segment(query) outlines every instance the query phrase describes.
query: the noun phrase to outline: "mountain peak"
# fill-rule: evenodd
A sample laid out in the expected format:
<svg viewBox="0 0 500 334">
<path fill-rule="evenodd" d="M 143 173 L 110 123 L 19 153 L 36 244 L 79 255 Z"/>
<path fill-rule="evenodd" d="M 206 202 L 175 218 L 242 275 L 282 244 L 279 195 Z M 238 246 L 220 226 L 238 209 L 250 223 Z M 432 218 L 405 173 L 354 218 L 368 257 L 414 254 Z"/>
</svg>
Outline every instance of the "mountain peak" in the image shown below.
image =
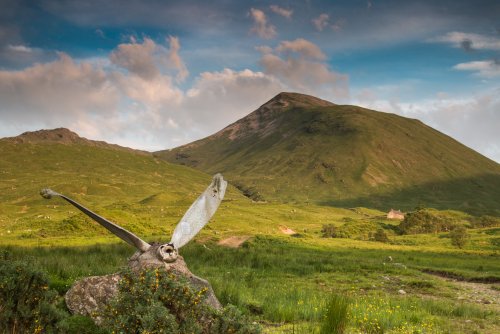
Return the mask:
<svg viewBox="0 0 500 334">
<path fill-rule="evenodd" d="M 385 210 L 393 206 L 409 209 L 421 202 L 433 207 L 460 209 L 469 212 L 488 212 L 498 214 L 498 201 L 500 197 L 500 165 L 484 157 L 447 136 L 420 122 L 390 113 L 379 112 L 351 105 L 336 105 L 307 95 L 291 93 L 280 93 L 261 107 L 215 134 L 204 139 L 171 150 L 155 153 L 160 157 L 172 162 L 188 165 L 209 173 L 221 172 L 246 194 L 253 199 L 261 200 L 309 202 L 347 206 L 368 206 Z"/>
<path fill-rule="evenodd" d="M 230 125 L 218 132 L 215 137 L 226 136 L 231 140 L 248 136 L 254 134 L 258 134 L 264 137 L 272 133 L 279 125 L 278 119 L 282 113 L 294 108 L 305 108 L 326 107 L 335 106 L 335 104 L 325 100 L 312 96 L 304 94 L 291 92 L 281 92 L 261 106 L 256 110 L 245 117 Z"/>
<path fill-rule="evenodd" d="M 274 97 L 263 105 L 260 107 L 278 107 L 285 108 L 290 106 L 297 107 L 317 107 L 334 106 L 335 104 L 325 100 L 309 95 L 299 93 L 289 92 L 281 92 Z"/>
<path fill-rule="evenodd" d="M 28 143 L 49 142 L 53 142 L 65 144 L 78 143 L 78 142 L 87 141 L 74 132 L 66 128 L 58 128 L 54 129 L 45 129 L 34 131 L 29 132 L 25 132 L 18 136 L 10 138 L 14 141 L 18 143 Z"/>
</svg>

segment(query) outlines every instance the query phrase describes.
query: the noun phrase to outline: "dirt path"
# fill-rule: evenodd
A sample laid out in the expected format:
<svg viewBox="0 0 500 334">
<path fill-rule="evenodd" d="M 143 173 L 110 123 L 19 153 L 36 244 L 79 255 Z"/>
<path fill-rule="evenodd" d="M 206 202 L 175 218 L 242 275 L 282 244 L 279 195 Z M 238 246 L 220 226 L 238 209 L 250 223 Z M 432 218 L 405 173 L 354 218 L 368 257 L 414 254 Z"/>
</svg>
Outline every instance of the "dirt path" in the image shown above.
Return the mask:
<svg viewBox="0 0 500 334">
<path fill-rule="evenodd" d="M 228 247 L 233 248 L 237 248 L 239 247 L 246 241 L 251 237 L 249 236 L 233 236 L 219 241 L 218 244 L 219 245 Z"/>
</svg>

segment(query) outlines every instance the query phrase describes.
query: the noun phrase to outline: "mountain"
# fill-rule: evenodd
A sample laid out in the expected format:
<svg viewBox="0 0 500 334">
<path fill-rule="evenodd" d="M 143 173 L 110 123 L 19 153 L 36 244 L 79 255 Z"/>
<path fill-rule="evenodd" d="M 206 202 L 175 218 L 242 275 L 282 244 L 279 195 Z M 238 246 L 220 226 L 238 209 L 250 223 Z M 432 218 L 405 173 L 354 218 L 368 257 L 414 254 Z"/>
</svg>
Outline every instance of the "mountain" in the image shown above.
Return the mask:
<svg viewBox="0 0 500 334">
<path fill-rule="evenodd" d="M 66 145 L 77 144 L 118 150 L 138 153 L 149 154 L 149 152 L 137 150 L 130 148 L 108 143 L 103 141 L 99 141 L 91 140 L 81 137 L 77 133 L 65 128 L 56 128 L 56 129 L 32 131 L 33 132 L 25 132 L 18 136 L 3 138 L 2 140 L 20 144 L 26 143 L 37 144 L 61 144 Z"/>
<path fill-rule="evenodd" d="M 155 158 L 152 154 L 102 142 L 85 139 L 66 129 L 54 129 L 25 133 L 16 137 L 0 139 L 0 239 L 8 236 L 27 241 L 42 237 L 61 236 L 83 237 L 101 234 L 106 237 L 111 236 L 108 232 L 68 204 L 59 199 L 45 200 L 39 194 L 40 190 L 47 187 L 73 198 L 98 213 L 118 223 L 122 226 L 142 236 L 150 235 L 151 231 L 162 232 L 163 238 L 167 238 L 177 222 L 190 205 L 207 186 L 211 180 L 211 175 L 187 167 L 169 163 Z M 237 191 L 229 189 L 227 197 L 239 196 L 244 199 Z"/>
<path fill-rule="evenodd" d="M 221 172 L 248 196 L 256 200 L 266 200 L 288 202 L 306 202 L 342 206 L 354 206 L 361 205 L 387 210 L 392 207 L 406 209 L 421 205 L 443 208 L 459 209 L 473 213 L 489 213 L 500 214 L 500 165 L 434 129 L 417 120 L 349 105 L 337 105 L 311 96 L 294 93 L 280 93 L 255 111 L 211 136 L 174 149 L 156 152 L 156 156 L 168 161 L 193 167 L 209 173 Z"/>
</svg>

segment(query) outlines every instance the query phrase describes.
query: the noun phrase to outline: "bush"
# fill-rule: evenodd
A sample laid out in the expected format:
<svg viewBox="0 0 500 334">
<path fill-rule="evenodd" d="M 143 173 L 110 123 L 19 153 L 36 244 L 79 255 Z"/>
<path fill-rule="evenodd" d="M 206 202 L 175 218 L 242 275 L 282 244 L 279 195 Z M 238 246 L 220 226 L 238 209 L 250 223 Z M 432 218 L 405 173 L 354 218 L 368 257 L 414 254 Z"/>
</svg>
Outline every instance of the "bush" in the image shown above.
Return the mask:
<svg viewBox="0 0 500 334">
<path fill-rule="evenodd" d="M 383 229 L 381 228 L 379 228 L 374 235 L 374 240 L 379 242 L 383 242 L 385 243 L 389 241 L 389 239 L 387 235 Z"/>
<path fill-rule="evenodd" d="M 208 333 L 230 333 L 251 334 L 260 332 L 260 327 L 252 324 L 235 307 L 227 307 L 220 311 L 216 311 L 204 303 L 207 289 L 195 290 L 184 278 L 163 270 L 156 269 L 143 271 L 138 274 L 129 271 L 124 274 L 119 286 L 118 294 L 103 313 L 103 327 L 117 333 Z"/>
<path fill-rule="evenodd" d="M 455 228 L 450 232 L 451 244 L 454 246 L 459 248 L 463 248 L 467 242 L 468 240 L 468 234 L 466 228 L 463 226 L 459 226 Z"/>
<path fill-rule="evenodd" d="M 63 311 L 56 308 L 57 293 L 48 289 L 48 280 L 44 273 L 40 272 L 30 261 L 15 261 L 11 259 L 8 253 L 4 252 L 0 254 L 0 332 L 23 333 L 44 333 L 56 331 L 56 323 L 66 315 Z"/>
<path fill-rule="evenodd" d="M 456 224 L 453 220 L 438 214 L 428 209 L 419 209 L 417 210 L 406 214 L 404 220 L 400 223 L 399 228 L 402 234 L 412 234 L 435 233 L 450 231 Z"/>
<path fill-rule="evenodd" d="M 482 217 L 477 218 L 472 221 L 472 226 L 475 228 L 479 228 L 496 227 L 500 226 L 500 218 L 486 215 L 480 216 Z"/>
<path fill-rule="evenodd" d="M 321 231 L 322 235 L 322 237 L 327 238 L 336 238 L 337 236 L 337 228 L 335 225 L 331 224 L 324 224 Z"/>
</svg>

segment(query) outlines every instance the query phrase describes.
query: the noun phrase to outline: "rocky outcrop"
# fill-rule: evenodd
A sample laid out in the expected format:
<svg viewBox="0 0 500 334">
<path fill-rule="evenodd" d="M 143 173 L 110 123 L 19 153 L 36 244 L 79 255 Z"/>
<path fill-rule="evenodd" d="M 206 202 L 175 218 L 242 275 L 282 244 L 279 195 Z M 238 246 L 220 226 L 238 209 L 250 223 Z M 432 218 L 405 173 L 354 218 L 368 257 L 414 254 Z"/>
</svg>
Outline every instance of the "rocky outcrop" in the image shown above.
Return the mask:
<svg viewBox="0 0 500 334">
<path fill-rule="evenodd" d="M 118 285 L 121 278 L 121 273 L 116 273 L 110 275 L 89 277 L 78 281 L 74 284 L 66 294 L 65 298 L 67 306 L 72 313 L 91 317 L 99 325 L 102 320 L 99 315 L 101 314 L 103 309 L 116 294 L 118 291 Z M 175 262 L 167 263 L 158 259 L 156 252 L 160 244 L 154 244 L 145 252 L 136 252 L 129 260 L 129 266 L 132 271 L 139 272 L 145 269 L 153 269 L 158 268 L 173 272 L 186 278 L 194 288 L 198 290 L 204 288 L 208 289 L 204 302 L 208 305 L 216 309 L 220 309 L 223 307 L 215 295 L 209 282 L 193 274 L 188 268 L 182 256 L 179 256 Z"/>
</svg>

